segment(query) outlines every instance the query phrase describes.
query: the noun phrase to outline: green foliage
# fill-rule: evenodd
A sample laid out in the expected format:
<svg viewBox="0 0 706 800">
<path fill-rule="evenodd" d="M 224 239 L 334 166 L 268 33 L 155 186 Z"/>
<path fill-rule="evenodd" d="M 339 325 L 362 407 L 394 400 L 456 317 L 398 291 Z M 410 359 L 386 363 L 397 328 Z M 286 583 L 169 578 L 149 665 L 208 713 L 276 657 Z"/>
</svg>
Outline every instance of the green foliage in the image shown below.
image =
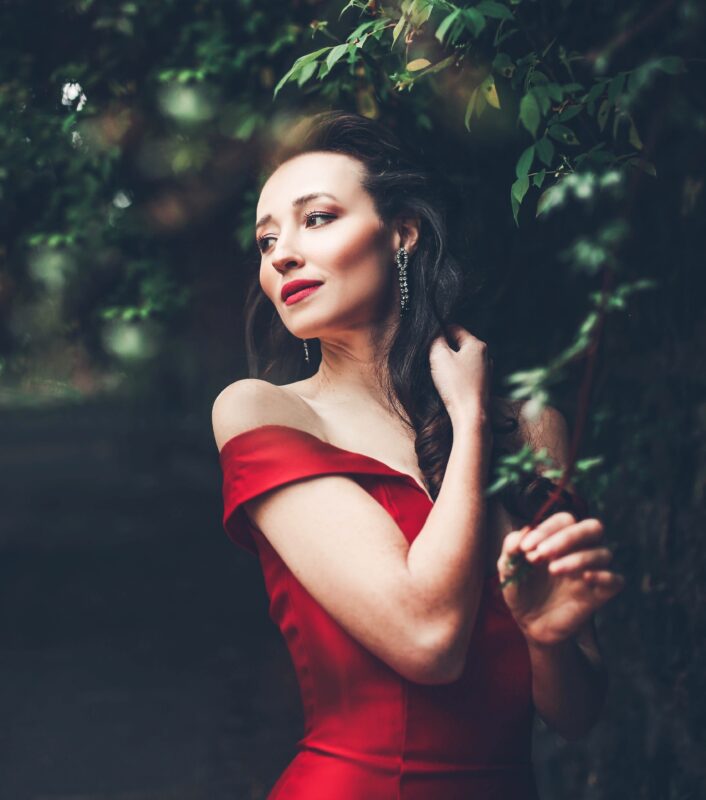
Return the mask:
<svg viewBox="0 0 706 800">
<path fill-rule="evenodd" d="M 173 43 L 138 77 L 152 93 L 161 118 L 140 149 L 140 168 L 155 180 L 188 178 L 202 172 L 212 159 L 212 131 L 238 142 L 250 142 L 268 126 L 267 91 L 275 102 L 299 103 L 299 94 L 328 104 L 354 98 L 361 111 L 375 117 L 385 104 L 407 103 L 420 130 L 435 127 L 426 110 L 434 97 L 454 98 L 449 111 L 473 138 L 493 124 L 514 131 L 514 174 L 509 182 L 510 212 L 519 226 L 529 201 L 541 220 L 573 205 L 605 207 L 625 197 L 626 183 L 635 170 L 654 175 L 637 123 L 640 99 L 658 80 L 675 81 L 687 70 L 682 57 L 668 53 L 621 65 L 612 73 L 606 52 L 586 60 L 569 35 L 571 4 L 550 17 L 523 3 L 488 0 L 461 6 L 445 0 L 403 0 L 397 5 L 353 1 L 336 6 L 331 19 L 282 14 L 276 17 L 243 0 L 238 12 L 219 7 L 183 18 Z M 99 61 L 90 53 L 56 64 L 51 77 L 54 92 L 65 91 L 60 114 L 56 106 L 18 113 L 34 101 L 20 78 L 8 78 L 0 100 L 9 112 L 3 127 L 4 154 L 0 185 L 5 203 L 40 192 L 49 175 L 65 174 L 70 180 L 58 181 L 42 213 L 17 233 L 16 252 L 27 252 L 44 270 L 44 284 L 65 292 L 87 252 L 106 253 L 119 241 L 127 255 L 123 280 L 107 292 L 98 319 L 159 319 L 184 307 L 189 290 L 181 291 L 165 257 L 136 222 L 132 204 L 115 202 L 127 184 L 121 170 L 127 132 L 135 122 L 129 100 L 137 90 L 137 75 L 115 71 L 126 38 L 139 47 L 178 17 L 172 7 L 124 3 L 107 12 L 90 2 L 75 7 L 76 23 L 107 39 Z M 618 281 L 585 312 L 570 340 L 544 369 L 517 372 L 506 377 L 512 396 L 543 404 L 569 363 L 588 351 L 602 314 L 626 308 L 634 292 L 654 287 L 654 281 Z M 575 273 L 594 276 L 605 270 L 622 271 L 619 249 L 627 234 L 624 223 L 579 237 L 561 256 Z M 243 251 L 250 247 L 249 221 L 256 195 L 249 193 L 235 237 Z M 48 248 L 68 265 L 48 273 Z M 170 197 L 156 213 L 171 220 Z"/>
<path fill-rule="evenodd" d="M 318 81 L 329 76 L 332 66 L 346 54 L 349 72 L 354 75 L 362 56 L 356 53 L 370 34 L 374 39 L 367 51 L 369 62 L 392 65 L 392 71 L 364 71 L 368 80 L 391 80 L 390 91 L 411 90 L 421 79 L 438 81 L 440 94 L 445 72 L 467 68 L 467 97 L 463 118 L 465 128 L 470 132 L 472 117 L 480 117 L 487 105 L 501 109 L 497 81 L 505 84 L 503 90 L 516 94 L 517 122 L 536 141 L 537 155 L 547 168 L 559 163 L 554 178 L 577 172 L 590 164 L 604 171 L 627 169 L 644 147 L 630 110 L 658 71 L 675 76 L 687 69 L 679 56 L 656 57 L 609 77 L 595 77 L 590 70 L 580 69 L 581 54 L 551 37 L 551 31 L 540 31 L 550 43 L 537 49 L 537 31 L 528 29 L 526 11 L 520 3 L 505 3 L 488 0 L 469 6 L 458 6 L 446 0 L 403 0 L 399 6 L 374 7 L 373 18 L 362 23 L 340 44 L 320 48 L 298 58 L 274 88 L 275 97 L 287 83 L 294 82 L 300 87 L 315 76 Z M 510 193 L 511 210 L 516 223 L 530 186 L 528 169 L 519 160 Z M 341 13 L 357 8 L 362 14 L 370 13 L 370 5 L 356 2 L 346 4 Z M 427 55 L 409 59 L 410 49 Z M 534 184 L 542 186 L 547 176 L 546 171 Z M 437 45 L 454 51 L 444 57 Z M 611 129 L 606 125 L 611 115 L 615 121 Z M 584 145 L 577 130 L 585 130 Z M 520 158 L 529 158 L 525 147 Z M 556 21 L 557 30 L 561 29 L 561 19 Z"/>
<path fill-rule="evenodd" d="M 634 587 L 614 641 L 631 629 L 630 649 L 643 652 L 643 629 L 664 638 L 651 644 L 656 677 L 634 658 L 618 691 L 630 699 L 630 724 L 594 739 L 586 762 L 612 772 L 610 785 L 598 768 L 584 777 L 575 762 L 547 797 L 704 796 L 704 786 L 687 774 L 701 753 L 686 695 L 699 696 L 706 659 L 689 672 L 685 666 L 698 650 L 698 586 L 703 585 L 702 520 L 689 508 L 703 502 L 706 471 L 704 455 L 703 306 L 704 196 L 703 5 L 687 0 L 646 6 L 634 0 L 619 6 L 579 0 L 483 0 L 467 3 L 421 0 L 257 4 L 252 0 L 174 3 L 72 1 L 43 4 L 40 23 L 33 3 L 5 3 L 0 13 L 0 320 L 0 402 L 10 405 L 114 393 L 127 385 L 151 388 L 165 406 L 181 396 L 192 414 L 194 398 L 244 374 L 241 317 L 245 280 L 258 265 L 252 227 L 265 154 L 300 114 L 332 107 L 352 109 L 390 125 L 424 152 L 466 205 L 451 210 L 452 249 L 472 277 L 462 308 L 471 329 L 500 351 L 502 391 L 534 414 L 561 398 L 586 425 L 571 479 L 582 487 L 596 513 L 606 510 L 633 559 Z M 559 476 L 542 452 L 524 448 L 497 463 L 489 494 L 538 469 Z M 629 734 L 643 727 L 650 720 L 649 744 Z M 571 763 L 563 750 L 550 763 Z"/>
</svg>

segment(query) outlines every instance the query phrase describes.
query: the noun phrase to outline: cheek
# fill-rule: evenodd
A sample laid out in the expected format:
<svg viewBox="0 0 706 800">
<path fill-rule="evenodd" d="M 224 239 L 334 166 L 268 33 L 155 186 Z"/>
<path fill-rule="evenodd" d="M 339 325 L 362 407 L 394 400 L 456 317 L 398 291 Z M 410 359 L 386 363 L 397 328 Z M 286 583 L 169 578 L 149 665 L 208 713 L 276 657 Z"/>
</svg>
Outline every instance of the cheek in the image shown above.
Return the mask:
<svg viewBox="0 0 706 800">
<path fill-rule="evenodd" d="M 272 300 L 275 290 L 275 277 L 273 273 L 267 270 L 263 263 L 260 268 L 259 277 L 260 288 L 266 296 Z"/>
<path fill-rule="evenodd" d="M 386 264 L 385 251 L 383 246 L 382 233 L 377 225 L 362 225 L 358 222 L 351 221 L 350 225 L 332 226 L 326 237 L 322 237 L 320 255 L 324 260 L 321 265 L 337 277 L 353 280 L 364 280 L 375 283 L 379 282 L 383 277 Z"/>
</svg>

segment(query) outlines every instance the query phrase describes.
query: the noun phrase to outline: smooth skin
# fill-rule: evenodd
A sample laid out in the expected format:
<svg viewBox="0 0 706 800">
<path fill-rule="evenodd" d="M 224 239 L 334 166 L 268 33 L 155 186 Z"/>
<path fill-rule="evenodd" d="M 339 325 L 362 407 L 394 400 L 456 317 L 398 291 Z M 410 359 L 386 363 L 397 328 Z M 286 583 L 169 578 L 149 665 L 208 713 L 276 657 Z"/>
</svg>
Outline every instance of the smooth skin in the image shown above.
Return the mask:
<svg viewBox="0 0 706 800">
<path fill-rule="evenodd" d="M 423 683 L 445 683 L 456 679 L 464 667 L 486 572 L 498 568 L 502 577 L 506 557 L 519 540 L 515 522 L 500 505 L 484 498 L 492 436 L 488 422 L 490 364 L 486 344 L 459 326 L 452 327 L 458 350 L 439 336 L 429 350 L 432 377 L 453 422 L 453 445 L 440 491 L 423 527 L 411 546 L 389 513 L 348 475 L 315 476 L 274 489 L 246 503 L 246 512 L 304 587 L 350 635 L 408 679 Z M 385 344 L 399 320 L 399 297 L 394 252 L 402 245 L 413 255 L 419 235 L 418 219 L 402 217 L 385 227 L 360 182 L 361 168 L 356 160 L 343 154 L 319 152 L 300 155 L 284 163 L 270 176 L 259 197 L 256 233 L 261 251 L 260 285 L 295 338 L 319 338 L 323 358 L 316 375 L 283 387 L 254 379 L 240 380 L 223 390 L 213 405 L 213 428 L 219 450 L 233 436 L 260 425 L 279 424 L 300 429 L 344 449 L 368 455 L 414 478 L 422 491 L 427 491 L 415 456 L 413 433 L 395 416 L 379 386 L 374 368 L 386 359 L 371 334 L 380 333 Z M 586 601 L 586 570 L 606 566 L 587 551 L 599 549 L 595 535 L 573 534 L 554 539 L 576 522 L 556 514 L 536 528 L 562 557 L 580 558 L 582 579 L 576 579 L 576 563 L 564 560 L 561 570 L 504 592 L 507 603 L 527 639 L 533 666 L 533 693 L 538 712 L 562 734 L 576 736 L 590 727 L 606 687 L 590 614 L 613 594 L 591 590 Z M 538 448 L 546 445 L 558 461 L 567 444 L 566 423 L 556 409 L 546 408 L 538 422 L 520 418 L 522 435 Z M 295 278 L 316 278 L 323 286 L 301 302 L 288 306 L 280 298 L 281 285 Z"/>
</svg>

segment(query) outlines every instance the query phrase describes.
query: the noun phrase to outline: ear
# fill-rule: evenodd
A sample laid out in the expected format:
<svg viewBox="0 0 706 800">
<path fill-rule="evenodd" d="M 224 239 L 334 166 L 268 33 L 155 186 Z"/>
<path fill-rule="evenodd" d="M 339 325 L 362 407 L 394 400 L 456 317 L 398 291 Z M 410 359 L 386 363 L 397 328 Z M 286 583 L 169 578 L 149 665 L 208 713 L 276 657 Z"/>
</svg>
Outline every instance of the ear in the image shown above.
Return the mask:
<svg viewBox="0 0 706 800">
<path fill-rule="evenodd" d="M 404 247 L 411 256 L 417 246 L 421 221 L 419 215 L 407 215 L 398 217 L 395 221 L 394 228 L 394 235 L 393 239 L 395 251 L 400 247 Z"/>
</svg>

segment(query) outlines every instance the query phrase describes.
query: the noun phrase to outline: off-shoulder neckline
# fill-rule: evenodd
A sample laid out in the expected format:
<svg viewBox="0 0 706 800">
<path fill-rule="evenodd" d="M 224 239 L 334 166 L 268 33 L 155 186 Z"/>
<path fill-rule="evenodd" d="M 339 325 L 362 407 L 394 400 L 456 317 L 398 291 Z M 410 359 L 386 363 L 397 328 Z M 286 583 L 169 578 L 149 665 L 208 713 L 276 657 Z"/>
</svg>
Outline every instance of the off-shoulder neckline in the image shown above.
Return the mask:
<svg viewBox="0 0 706 800">
<path fill-rule="evenodd" d="M 423 486 L 410 474 L 396 469 L 382 461 L 366 454 L 346 449 L 332 443 L 324 440 L 308 431 L 291 426 L 278 424 L 264 424 L 244 431 L 231 437 L 224 443 L 219 452 L 220 459 L 228 447 L 235 441 L 247 435 L 266 428 L 281 428 L 298 433 L 316 440 L 318 444 L 331 448 L 347 455 L 357 457 L 373 463 L 384 468 L 388 471 L 402 477 L 406 478 L 417 490 L 422 493 L 431 505 L 435 504 Z"/>
<path fill-rule="evenodd" d="M 358 457 L 382 467 L 389 472 L 404 478 L 421 493 L 425 496 L 430 505 L 434 506 L 434 501 L 430 498 L 427 492 L 411 474 L 400 471 L 369 455 L 347 449 L 326 441 L 308 431 L 291 426 L 279 424 L 263 424 L 249 429 L 233 436 L 226 440 L 219 452 L 219 460 L 223 460 L 227 449 L 230 449 L 231 444 L 243 437 L 266 428 L 282 428 L 312 438 L 319 444 L 350 456 Z M 484 573 L 484 580 L 494 583 L 499 583 L 499 577 L 496 571 L 489 573 Z"/>
</svg>

